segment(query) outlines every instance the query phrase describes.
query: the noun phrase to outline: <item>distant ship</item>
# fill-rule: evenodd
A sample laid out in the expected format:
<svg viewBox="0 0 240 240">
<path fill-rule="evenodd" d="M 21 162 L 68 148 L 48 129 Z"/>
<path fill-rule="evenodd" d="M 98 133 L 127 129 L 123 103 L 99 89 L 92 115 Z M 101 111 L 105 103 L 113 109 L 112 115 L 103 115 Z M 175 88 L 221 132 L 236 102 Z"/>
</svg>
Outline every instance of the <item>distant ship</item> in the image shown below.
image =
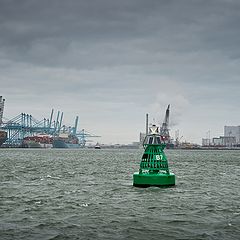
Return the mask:
<svg viewBox="0 0 240 240">
<path fill-rule="evenodd" d="M 53 139 L 51 135 L 43 134 L 39 134 L 34 136 L 29 136 L 24 138 L 22 143 L 22 147 L 27 148 L 52 148 L 53 144 L 52 145 Z"/>
<path fill-rule="evenodd" d="M 7 139 L 7 132 L 0 130 L 0 147 Z"/>
<path fill-rule="evenodd" d="M 62 134 L 59 134 L 59 136 L 53 138 L 53 148 L 78 148 L 80 147 L 79 140 L 76 135 L 64 133 L 60 133 Z"/>
<path fill-rule="evenodd" d="M 99 143 L 96 143 L 95 147 L 93 148 L 97 149 L 101 149 L 101 147 Z"/>
</svg>

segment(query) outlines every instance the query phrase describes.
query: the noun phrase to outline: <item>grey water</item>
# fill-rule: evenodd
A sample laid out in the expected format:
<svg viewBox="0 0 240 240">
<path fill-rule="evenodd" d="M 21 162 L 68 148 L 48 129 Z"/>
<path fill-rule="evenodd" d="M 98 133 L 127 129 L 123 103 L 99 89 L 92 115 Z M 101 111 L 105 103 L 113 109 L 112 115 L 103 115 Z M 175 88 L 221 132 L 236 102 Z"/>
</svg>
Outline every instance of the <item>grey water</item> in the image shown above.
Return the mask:
<svg viewBox="0 0 240 240">
<path fill-rule="evenodd" d="M 169 188 L 150 187 L 146 188 L 137 188 L 132 186 L 132 174 L 138 170 L 143 150 L 101 149 L 102 150 L 89 149 L 63 150 L 59 149 L 0 149 L 0 239 L 22 239 L 26 240 L 39 239 L 150 239 L 240 239 L 240 151 L 166 150 L 170 169 L 176 176 L 176 186 Z"/>
</svg>

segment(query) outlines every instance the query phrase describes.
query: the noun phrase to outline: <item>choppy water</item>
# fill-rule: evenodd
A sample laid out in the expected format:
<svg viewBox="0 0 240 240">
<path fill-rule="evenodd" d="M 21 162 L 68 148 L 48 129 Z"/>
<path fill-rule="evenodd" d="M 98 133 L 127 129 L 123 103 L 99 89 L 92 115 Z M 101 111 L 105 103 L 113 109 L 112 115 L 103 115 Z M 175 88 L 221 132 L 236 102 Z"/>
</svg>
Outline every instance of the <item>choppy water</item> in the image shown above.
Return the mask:
<svg viewBox="0 0 240 240">
<path fill-rule="evenodd" d="M 107 239 L 240 239 L 240 151 L 183 151 L 171 150 L 165 151 L 168 157 L 170 169 L 176 174 L 177 186 L 170 188 L 136 188 L 132 186 L 132 173 L 138 171 L 142 150 L 107 150 L 81 149 L 77 150 L 31 149 L 0 149 L 0 239 Z"/>
</svg>

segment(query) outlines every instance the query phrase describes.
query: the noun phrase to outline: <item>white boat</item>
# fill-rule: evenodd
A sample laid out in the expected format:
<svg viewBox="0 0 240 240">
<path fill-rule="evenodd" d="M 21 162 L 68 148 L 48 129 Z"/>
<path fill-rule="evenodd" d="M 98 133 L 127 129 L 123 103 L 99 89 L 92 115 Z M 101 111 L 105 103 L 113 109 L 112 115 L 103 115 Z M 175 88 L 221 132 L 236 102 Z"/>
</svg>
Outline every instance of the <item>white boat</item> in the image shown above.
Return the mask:
<svg viewBox="0 0 240 240">
<path fill-rule="evenodd" d="M 96 143 L 95 147 L 93 148 L 97 149 L 101 149 L 101 147 L 99 143 Z"/>
</svg>

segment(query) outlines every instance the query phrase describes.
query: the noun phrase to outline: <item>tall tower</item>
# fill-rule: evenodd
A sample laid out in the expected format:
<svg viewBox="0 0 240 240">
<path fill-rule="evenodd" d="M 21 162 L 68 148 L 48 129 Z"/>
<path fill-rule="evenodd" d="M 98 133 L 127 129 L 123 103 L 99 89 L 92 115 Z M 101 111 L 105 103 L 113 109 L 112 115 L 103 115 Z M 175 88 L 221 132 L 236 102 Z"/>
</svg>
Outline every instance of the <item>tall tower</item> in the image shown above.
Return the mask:
<svg viewBox="0 0 240 240">
<path fill-rule="evenodd" d="M 0 126 L 2 123 L 3 113 L 4 107 L 5 99 L 2 98 L 2 96 L 0 96 Z"/>
</svg>

